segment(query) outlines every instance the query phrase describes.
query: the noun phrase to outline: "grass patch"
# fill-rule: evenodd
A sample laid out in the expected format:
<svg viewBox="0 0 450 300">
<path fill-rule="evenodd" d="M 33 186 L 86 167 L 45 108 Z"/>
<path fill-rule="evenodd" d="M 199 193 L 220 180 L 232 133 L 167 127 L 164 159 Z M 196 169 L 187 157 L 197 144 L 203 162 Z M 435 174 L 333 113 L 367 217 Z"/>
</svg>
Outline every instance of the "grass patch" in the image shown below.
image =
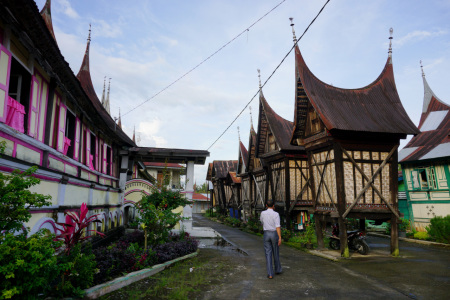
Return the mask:
<svg viewBox="0 0 450 300">
<path fill-rule="evenodd" d="M 164 271 L 147 278 L 100 298 L 104 300 L 129 299 L 195 299 L 197 295 L 201 294 L 206 290 L 210 290 L 221 283 L 224 276 L 232 267 L 229 263 L 215 258 L 219 253 L 210 253 L 211 250 L 201 249 L 198 256 L 191 259 L 182 261 L 174 264 Z"/>
</svg>

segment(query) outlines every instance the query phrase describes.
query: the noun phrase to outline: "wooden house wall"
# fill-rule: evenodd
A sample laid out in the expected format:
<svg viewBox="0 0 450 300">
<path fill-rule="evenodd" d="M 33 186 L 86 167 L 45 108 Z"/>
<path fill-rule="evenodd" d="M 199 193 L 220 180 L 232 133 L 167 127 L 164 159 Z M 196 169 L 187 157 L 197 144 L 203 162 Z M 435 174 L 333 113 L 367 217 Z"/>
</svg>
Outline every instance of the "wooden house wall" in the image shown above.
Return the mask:
<svg viewBox="0 0 450 300">
<path fill-rule="evenodd" d="M 316 201 L 316 208 L 320 210 L 333 210 L 333 209 L 337 203 L 336 176 L 334 164 L 334 153 L 333 149 L 329 149 L 321 152 L 311 153 L 311 159 L 310 161 L 314 185 Z"/>
<path fill-rule="evenodd" d="M 255 188 L 254 191 L 254 202 L 255 208 L 257 208 L 261 209 L 265 207 L 266 195 L 266 187 L 267 183 L 266 178 L 267 177 L 265 173 L 259 173 L 256 175 L 254 175 Z"/>
<path fill-rule="evenodd" d="M 312 195 L 311 186 L 308 182 L 309 178 L 310 178 L 309 171 L 308 161 L 305 159 L 299 160 L 289 159 L 289 196 L 291 202 L 297 200 L 301 202 L 304 201 L 311 202 L 313 199 Z"/>
<path fill-rule="evenodd" d="M 269 176 L 268 199 L 274 200 L 276 204 L 279 203 L 285 204 L 286 198 L 286 188 L 287 181 L 286 183 L 285 161 L 283 160 L 269 164 L 269 168 L 270 176 Z"/>
<path fill-rule="evenodd" d="M 438 161 L 423 162 L 414 164 L 402 164 L 402 170 L 408 202 L 408 209 L 410 212 L 413 225 L 418 231 L 425 231 L 427 226 L 430 224 L 430 219 L 436 216 L 443 216 L 450 215 L 450 196 L 449 187 L 450 175 L 448 162 L 442 160 Z"/>
</svg>

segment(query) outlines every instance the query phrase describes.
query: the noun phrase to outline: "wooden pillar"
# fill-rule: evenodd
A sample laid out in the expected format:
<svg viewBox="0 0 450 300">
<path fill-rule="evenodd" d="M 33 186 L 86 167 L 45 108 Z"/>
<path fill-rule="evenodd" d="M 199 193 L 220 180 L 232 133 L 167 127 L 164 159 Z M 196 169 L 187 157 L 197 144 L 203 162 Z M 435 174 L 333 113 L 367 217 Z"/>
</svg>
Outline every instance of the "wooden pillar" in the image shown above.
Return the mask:
<svg viewBox="0 0 450 300">
<path fill-rule="evenodd" d="M 314 214 L 315 224 L 315 229 L 317 238 L 318 248 L 319 249 L 324 249 L 324 243 L 323 230 L 323 226 L 322 215 L 320 215 L 317 213 Z"/>
<path fill-rule="evenodd" d="M 349 257 L 349 251 L 347 241 L 347 229 L 345 224 L 345 220 L 342 216 L 345 212 L 346 207 L 345 190 L 344 172 L 343 165 L 343 154 L 341 148 L 338 144 L 334 143 L 333 146 L 334 155 L 335 163 L 334 161 L 336 179 L 337 199 L 337 207 L 339 216 L 338 221 L 339 225 L 340 247 L 342 257 Z"/>
<path fill-rule="evenodd" d="M 398 194 L 398 149 L 392 156 L 390 165 L 391 169 L 390 178 L 390 199 L 394 210 L 398 212 L 398 198 L 397 200 Z M 392 213 L 391 222 L 391 239 L 390 248 L 392 256 L 399 256 L 398 235 L 398 225 L 399 219 Z M 388 167 L 388 165 L 385 166 Z"/>
<path fill-rule="evenodd" d="M 365 218 L 361 218 L 360 220 L 359 218 L 359 229 L 365 232 L 366 229 L 365 224 Z"/>
<path fill-rule="evenodd" d="M 285 178 L 284 182 L 285 190 L 285 209 L 286 225 L 288 230 L 292 229 L 291 223 L 290 210 L 291 199 L 290 190 L 290 180 L 289 163 L 289 159 L 285 158 L 284 161 L 284 166 Z"/>
</svg>

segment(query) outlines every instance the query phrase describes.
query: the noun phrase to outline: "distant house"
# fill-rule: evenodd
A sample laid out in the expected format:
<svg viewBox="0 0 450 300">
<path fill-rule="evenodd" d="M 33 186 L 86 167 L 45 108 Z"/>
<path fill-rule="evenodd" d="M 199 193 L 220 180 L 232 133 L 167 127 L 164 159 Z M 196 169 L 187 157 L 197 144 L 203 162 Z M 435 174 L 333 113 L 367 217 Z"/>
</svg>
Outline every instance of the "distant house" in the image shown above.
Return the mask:
<svg viewBox="0 0 450 300">
<path fill-rule="evenodd" d="M 449 185 L 450 175 L 449 171 L 450 153 L 450 141 L 449 137 L 450 123 L 450 106 L 442 101 L 433 93 L 426 80 L 425 75 L 422 70 L 424 89 L 423 109 L 418 129 L 422 132 L 415 136 L 399 153 L 399 161 L 402 167 L 404 181 L 407 200 L 407 207 L 410 218 L 414 227 L 418 230 L 424 230 L 429 223 L 430 219 L 436 216 L 445 216 L 450 214 L 450 200 Z"/>
<path fill-rule="evenodd" d="M 157 185 L 160 186 L 166 185 L 173 189 L 181 189 L 181 175 L 186 175 L 185 168 L 183 165 L 176 163 L 171 163 L 149 162 L 144 163 L 146 170 L 152 177 L 156 179 Z M 166 179 L 167 182 L 165 182 L 165 177 Z"/>
<path fill-rule="evenodd" d="M 207 194 L 203 194 L 197 193 L 194 192 L 192 199 L 193 203 L 193 207 L 192 212 L 195 213 L 202 213 L 206 212 L 207 209 L 210 208 L 210 200 L 208 195 Z"/>
</svg>

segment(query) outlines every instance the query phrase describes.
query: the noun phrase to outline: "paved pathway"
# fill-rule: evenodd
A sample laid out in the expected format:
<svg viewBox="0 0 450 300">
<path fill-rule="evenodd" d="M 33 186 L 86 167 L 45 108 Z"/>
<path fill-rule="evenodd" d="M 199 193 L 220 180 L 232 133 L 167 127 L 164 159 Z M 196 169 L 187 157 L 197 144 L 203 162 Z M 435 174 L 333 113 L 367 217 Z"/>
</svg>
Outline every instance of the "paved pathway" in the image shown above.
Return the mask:
<svg viewBox="0 0 450 300">
<path fill-rule="evenodd" d="M 299 299 L 303 298 L 320 299 L 424 299 L 447 299 L 450 291 L 450 250 L 424 246 L 408 243 L 400 243 L 401 258 L 393 258 L 388 255 L 388 239 L 369 237 L 368 241 L 374 254 L 366 257 L 354 257 L 349 260 L 335 262 L 300 251 L 284 245 L 281 246 L 280 257 L 283 269 L 283 273 L 270 280 L 266 277 L 265 261 L 262 238 L 209 220 L 200 215 L 194 215 L 194 225 L 211 227 L 219 232 L 223 237 L 249 254 L 248 256 L 239 259 L 242 263 L 242 267 L 225 280 L 219 290 L 210 295 L 206 294 L 204 299 Z"/>
</svg>

